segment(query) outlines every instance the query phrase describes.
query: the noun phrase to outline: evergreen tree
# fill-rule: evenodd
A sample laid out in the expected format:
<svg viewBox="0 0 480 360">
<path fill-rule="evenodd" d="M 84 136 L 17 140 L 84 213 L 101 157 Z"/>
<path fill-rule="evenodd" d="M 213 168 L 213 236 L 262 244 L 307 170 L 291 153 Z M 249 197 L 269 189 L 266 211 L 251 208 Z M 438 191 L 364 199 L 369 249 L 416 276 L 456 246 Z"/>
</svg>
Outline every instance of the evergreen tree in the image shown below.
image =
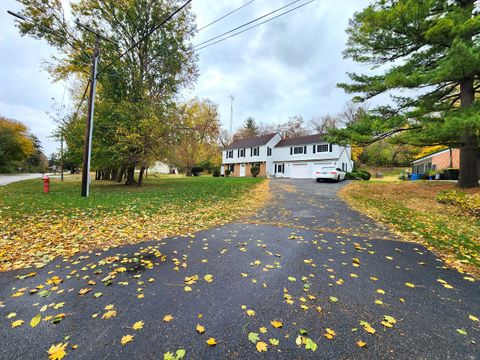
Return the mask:
<svg viewBox="0 0 480 360">
<path fill-rule="evenodd" d="M 377 0 L 362 11 L 355 14 L 347 30 L 349 37 L 344 56 L 360 63 L 372 65 L 372 74 L 349 73 L 351 83 L 338 84 L 349 93 L 358 94 L 355 101 L 365 101 L 381 94 L 390 93 L 394 104 L 374 109 L 357 121 L 351 123 L 344 129 L 332 129 L 331 134 L 334 141 L 351 141 L 358 145 L 363 145 L 394 136 L 396 141 L 424 146 L 441 144 L 460 148 L 460 170 L 459 187 L 478 187 L 477 162 L 480 124 L 479 101 L 475 99 L 480 89 L 480 50 L 479 46 L 480 24 L 479 8 L 474 0 Z"/>
</svg>

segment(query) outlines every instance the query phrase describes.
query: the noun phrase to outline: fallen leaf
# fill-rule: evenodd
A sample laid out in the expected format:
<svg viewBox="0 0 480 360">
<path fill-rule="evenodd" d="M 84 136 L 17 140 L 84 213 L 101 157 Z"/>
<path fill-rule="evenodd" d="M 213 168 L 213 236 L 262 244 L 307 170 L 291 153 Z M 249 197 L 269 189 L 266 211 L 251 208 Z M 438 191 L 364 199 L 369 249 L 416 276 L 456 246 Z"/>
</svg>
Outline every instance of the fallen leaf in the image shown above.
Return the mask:
<svg viewBox="0 0 480 360">
<path fill-rule="evenodd" d="M 196 329 L 196 331 L 200 334 L 204 333 L 205 332 L 205 328 L 199 324 L 197 324 Z"/>
<path fill-rule="evenodd" d="M 270 338 L 269 341 L 271 345 L 275 346 L 279 345 L 279 340 L 274 338 Z"/>
<path fill-rule="evenodd" d="M 258 352 L 266 352 L 268 347 L 268 345 L 264 342 L 262 341 L 258 341 L 256 344 L 256 348 Z"/>
<path fill-rule="evenodd" d="M 48 351 L 49 357 L 50 360 L 60 360 L 64 358 L 66 354 L 65 350 L 68 344 L 69 343 L 59 343 L 59 344 L 51 346 Z"/>
<path fill-rule="evenodd" d="M 170 315 L 165 315 L 163 319 L 164 322 L 170 322 L 173 318 L 173 316 L 169 314 Z"/>
<path fill-rule="evenodd" d="M 415 288 L 415 285 L 413 283 L 407 282 L 405 284 L 406 286 L 411 288 Z"/>
<path fill-rule="evenodd" d="M 133 330 L 139 330 L 143 329 L 144 323 L 143 321 L 138 321 L 134 323 L 132 327 Z"/>
<path fill-rule="evenodd" d="M 81 296 L 82 296 L 91 291 L 93 289 L 89 288 L 84 288 L 80 290 L 79 290 L 78 294 Z"/>
<path fill-rule="evenodd" d="M 217 343 L 215 339 L 216 338 L 210 338 L 207 340 L 207 344 L 210 346 L 215 346 Z"/>
<path fill-rule="evenodd" d="M 258 333 L 250 332 L 248 335 L 248 340 L 253 343 L 256 343 L 261 340 L 260 339 Z"/>
<path fill-rule="evenodd" d="M 473 321 L 479 322 L 479 318 L 478 318 L 475 316 L 470 314 L 469 316 L 469 320 L 470 319 Z"/>
<path fill-rule="evenodd" d="M 40 322 L 42 317 L 41 314 L 38 314 L 36 315 L 31 319 L 30 324 L 31 327 L 36 327 Z"/>
<path fill-rule="evenodd" d="M 213 280 L 213 275 L 209 274 L 208 274 L 204 276 L 204 280 L 207 282 L 211 283 Z"/>
<path fill-rule="evenodd" d="M 13 321 L 11 324 L 12 329 L 13 328 L 21 326 L 24 322 L 23 320 L 15 320 L 17 321 Z"/>
<path fill-rule="evenodd" d="M 283 324 L 282 322 L 277 320 L 273 320 L 272 322 L 271 320 L 271 325 L 275 328 L 280 328 L 284 325 Z"/>
<path fill-rule="evenodd" d="M 366 346 L 367 344 L 367 343 L 360 340 L 359 339 L 356 343 L 358 347 L 362 347 L 361 348 Z"/>
<path fill-rule="evenodd" d="M 121 342 L 122 345 L 125 345 L 133 340 L 134 336 L 135 335 L 126 335 L 122 337 Z"/>
</svg>

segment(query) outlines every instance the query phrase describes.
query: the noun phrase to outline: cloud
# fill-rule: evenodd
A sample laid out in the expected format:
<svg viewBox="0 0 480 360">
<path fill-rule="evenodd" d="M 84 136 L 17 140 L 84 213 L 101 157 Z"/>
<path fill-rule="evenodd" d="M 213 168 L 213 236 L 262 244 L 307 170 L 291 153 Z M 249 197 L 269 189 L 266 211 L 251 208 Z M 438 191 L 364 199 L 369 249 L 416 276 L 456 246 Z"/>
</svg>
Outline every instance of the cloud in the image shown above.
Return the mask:
<svg viewBox="0 0 480 360">
<path fill-rule="evenodd" d="M 182 94 L 186 98 L 196 96 L 210 99 L 218 104 L 222 122 L 228 129 L 230 117 L 230 95 L 234 95 L 234 127 L 239 127 L 249 115 L 262 122 L 277 123 L 295 115 L 301 115 L 306 119 L 319 115 L 338 112 L 351 97 L 335 86 L 346 79 L 346 71 L 366 70 L 342 58 L 346 40 L 345 29 L 351 16 L 368 4 L 368 0 L 316 0 L 311 4 L 228 40 L 199 51 L 200 76 L 194 89 Z M 0 7 L 0 108 L 0 114 L 25 122 L 32 132 L 40 138 L 47 154 L 59 148 L 49 137 L 54 124 L 46 113 L 52 108 L 53 98 L 60 102 L 64 92 L 64 83 L 53 83 L 43 65 L 56 53 L 45 42 L 20 36 L 14 25 L 15 19 L 5 13 L 7 9 L 18 10 L 19 6 L 15 0 L 2 0 Z M 284 5 L 291 1 L 257 0 L 231 16 L 198 33 L 193 42 L 197 44 Z M 196 16 L 199 28 L 249 1 L 247 0 L 203 0 L 191 2 Z M 69 103 L 68 91 L 64 102 Z"/>
</svg>

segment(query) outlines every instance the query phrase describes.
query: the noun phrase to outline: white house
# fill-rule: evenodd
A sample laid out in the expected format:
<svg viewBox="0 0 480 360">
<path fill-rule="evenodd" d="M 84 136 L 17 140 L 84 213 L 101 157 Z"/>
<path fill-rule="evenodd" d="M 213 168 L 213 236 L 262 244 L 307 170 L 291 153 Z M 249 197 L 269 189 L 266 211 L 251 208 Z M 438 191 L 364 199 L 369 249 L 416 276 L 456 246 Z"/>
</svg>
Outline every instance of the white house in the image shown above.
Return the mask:
<svg viewBox="0 0 480 360">
<path fill-rule="evenodd" d="M 250 169 L 252 165 L 259 165 L 261 170 L 259 176 L 290 178 L 315 178 L 315 173 L 323 166 L 334 166 L 346 171 L 352 171 L 353 165 L 350 146 L 342 146 L 326 142 L 320 134 L 299 137 L 282 140 L 279 134 L 269 134 L 260 137 L 235 141 L 223 151 L 223 158 L 222 175 L 227 168 L 231 171 L 232 176 L 250 176 Z"/>
<path fill-rule="evenodd" d="M 278 133 L 273 133 L 257 137 L 237 140 L 225 148 L 222 153 L 222 161 L 221 174 L 224 175 L 226 170 L 229 170 L 233 176 L 242 177 L 251 176 L 250 170 L 253 165 L 258 166 L 260 170 L 259 176 L 270 176 L 274 173 L 270 171 L 273 169 L 273 152 L 274 146 L 282 139 Z"/>
</svg>

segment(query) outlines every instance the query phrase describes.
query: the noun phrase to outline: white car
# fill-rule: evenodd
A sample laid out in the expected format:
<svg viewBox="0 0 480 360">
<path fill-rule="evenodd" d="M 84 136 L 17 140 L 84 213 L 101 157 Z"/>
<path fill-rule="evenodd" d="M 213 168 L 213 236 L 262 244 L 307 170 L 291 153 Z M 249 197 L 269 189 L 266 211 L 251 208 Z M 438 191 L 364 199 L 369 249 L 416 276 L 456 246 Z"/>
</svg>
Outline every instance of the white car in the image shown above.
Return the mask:
<svg viewBox="0 0 480 360">
<path fill-rule="evenodd" d="M 318 170 L 315 174 L 316 181 L 319 182 L 322 180 L 326 180 L 335 181 L 337 182 L 345 180 L 346 173 L 339 168 L 336 168 L 332 166 L 333 167 L 322 167 L 319 172 Z"/>
</svg>

